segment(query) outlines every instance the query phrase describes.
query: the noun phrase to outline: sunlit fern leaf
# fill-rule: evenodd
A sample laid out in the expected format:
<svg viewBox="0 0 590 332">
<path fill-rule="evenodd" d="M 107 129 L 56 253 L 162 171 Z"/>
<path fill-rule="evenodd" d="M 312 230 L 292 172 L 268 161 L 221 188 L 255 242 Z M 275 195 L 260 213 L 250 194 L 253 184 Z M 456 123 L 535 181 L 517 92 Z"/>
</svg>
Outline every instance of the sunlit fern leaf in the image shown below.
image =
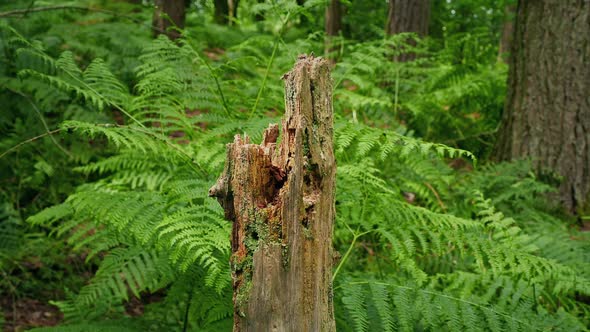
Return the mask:
<svg viewBox="0 0 590 332">
<path fill-rule="evenodd" d="M 26 220 L 34 225 L 51 226 L 53 223 L 71 215 L 73 212 L 72 208 L 67 202 L 49 207 L 34 215 L 30 217 Z"/>
<path fill-rule="evenodd" d="M 345 125 L 337 125 L 335 135 L 336 150 L 339 154 L 347 150 L 347 154 L 356 153 L 359 158 L 367 155 L 369 151 L 376 150 L 380 151 L 380 156 L 382 160 L 392 153 L 399 153 L 400 156 L 407 157 L 411 154 L 415 153 L 419 153 L 426 156 L 430 153 L 434 153 L 441 157 L 466 157 L 472 159 L 475 163 L 475 157 L 470 152 L 463 150 L 450 147 L 442 144 L 426 143 L 418 139 L 402 135 L 390 130 L 384 130 L 357 124 L 349 123 Z M 358 142 L 358 144 L 353 144 L 353 142 Z"/>
<path fill-rule="evenodd" d="M 176 178 L 175 180 L 166 183 L 163 189 L 167 192 L 170 203 L 180 203 L 195 202 L 198 200 L 203 200 L 208 195 L 208 191 L 211 186 L 210 181 L 197 178 L 189 178 L 185 179 L 181 178 Z"/>
<path fill-rule="evenodd" d="M 88 88 L 95 91 L 106 100 L 113 104 L 126 108 L 129 102 L 129 95 L 127 89 L 111 72 L 102 59 L 94 59 L 83 72 L 83 79 L 87 84 Z"/>
</svg>

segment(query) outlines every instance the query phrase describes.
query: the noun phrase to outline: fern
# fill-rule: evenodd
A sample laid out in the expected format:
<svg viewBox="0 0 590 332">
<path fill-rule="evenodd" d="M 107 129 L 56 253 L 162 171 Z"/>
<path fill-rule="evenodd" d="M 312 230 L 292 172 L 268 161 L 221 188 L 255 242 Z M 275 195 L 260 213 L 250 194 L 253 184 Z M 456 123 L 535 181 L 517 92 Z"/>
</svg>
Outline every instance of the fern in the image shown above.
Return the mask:
<svg viewBox="0 0 590 332">
<path fill-rule="evenodd" d="M 442 157 L 447 156 L 451 158 L 458 157 L 468 157 L 475 161 L 475 157 L 468 151 L 452 148 L 443 144 L 425 143 L 417 139 L 399 134 L 393 131 L 382 130 L 375 128 L 347 123 L 348 124 L 337 124 L 336 128 L 340 130 L 336 132 L 336 138 L 337 152 L 342 153 L 346 150 L 351 150 L 355 152 L 355 157 L 360 158 L 366 156 L 371 152 L 377 152 L 380 159 L 384 160 L 394 153 L 402 157 L 407 157 L 411 154 L 417 153 L 427 156 L 430 152 Z"/>
<path fill-rule="evenodd" d="M 406 331 L 421 330 L 448 331 L 467 330 L 472 331 L 479 330 L 502 331 L 508 329 L 512 331 L 527 331 L 542 330 L 547 326 L 564 331 L 583 331 L 584 327 L 572 317 L 561 311 L 553 316 L 542 310 L 535 314 L 531 314 L 532 302 L 524 300 L 514 307 L 506 307 L 500 303 L 492 306 L 481 304 L 477 298 L 463 298 L 429 288 L 417 288 L 409 284 L 401 284 L 378 281 L 348 281 L 342 285 L 342 300 L 351 320 L 354 324 L 354 331 L 367 331 L 368 325 L 366 321 L 369 306 L 377 306 L 376 310 L 386 313 L 386 318 L 375 325 L 380 326 L 387 326 L 387 319 L 393 318 L 396 323 L 396 330 Z M 382 290 L 375 300 L 373 293 L 376 286 Z M 395 306 L 388 305 L 395 302 Z"/>
<path fill-rule="evenodd" d="M 298 53 L 323 50 L 323 36 L 319 33 L 296 39 L 297 29 L 260 35 L 248 30 L 205 25 L 193 12 L 194 27 L 175 43 L 163 37 L 147 42 L 147 37 L 132 33 L 128 50 L 125 38 L 109 34 L 102 13 L 91 17 L 102 22 L 73 36 L 63 33 L 71 48 L 60 55 L 5 25 L 1 29 L 13 62 L 0 83 L 10 91 L 2 100 L 18 96 L 19 121 L 0 119 L 2 128 L 12 128 L 0 145 L 5 151 L 30 138 L 28 128 L 34 123 L 34 135 L 49 135 L 50 128 L 39 126 L 39 119 L 55 117 L 50 129 L 73 155 L 66 165 L 78 182 L 67 182 L 69 190 L 58 192 L 47 208 L 27 218 L 29 225 L 62 240 L 96 270 L 86 284 L 71 290 L 65 300 L 55 302 L 67 320 L 62 330 L 171 330 L 183 325 L 203 332 L 230 329 L 233 314 L 229 267 L 229 237 L 231 224 L 223 219 L 222 210 L 206 194 L 224 165 L 226 141 L 245 132 L 256 142 L 269 122 L 276 122 L 283 110 L 283 84 L 279 77 L 290 68 Z M 505 80 L 505 66 L 469 60 L 471 56 L 481 58 L 490 50 L 474 47 L 483 34 L 477 31 L 462 35 L 438 52 L 423 40 L 412 51 L 422 54 L 416 62 L 400 63 L 390 61 L 404 46 L 407 34 L 377 41 L 341 41 L 340 60 L 334 69 L 335 140 L 338 163 L 337 217 L 334 240 L 337 249 L 346 253 L 336 268 L 334 281 L 335 313 L 339 330 L 366 331 L 554 330 L 583 331 L 590 315 L 584 297 L 590 295 L 588 237 L 566 227 L 542 197 L 553 188 L 539 180 L 524 163 L 476 166 L 476 156 L 485 156 L 489 134 L 473 137 L 482 131 L 493 134 Z M 1 208 L 0 253 L 23 249 L 19 242 L 26 229 L 11 205 Z M 292 2 L 259 5 L 260 10 L 276 14 L 265 26 L 292 26 L 285 19 L 313 9 L 319 2 L 311 1 L 302 10 Z M 142 317 L 124 318 L 126 301 L 156 293 L 164 299 L 148 305 Z M 59 163 L 41 157 L 31 166 L 37 179 L 50 179 L 63 164 L 63 156 Z M 19 152 L 56 151 L 55 143 L 34 139 Z M 82 40 L 89 31 L 107 40 L 105 47 Z M 48 111 L 32 115 L 21 94 Z M 466 54 L 453 54 L 457 44 L 464 46 Z M 450 167 L 466 159 L 460 173 Z M 115 21 L 113 28 L 129 29 Z M 50 28 L 62 33 L 63 25 Z M 46 183 L 35 179 L 38 188 Z M 209 48 L 221 45 L 224 51 Z"/>
</svg>

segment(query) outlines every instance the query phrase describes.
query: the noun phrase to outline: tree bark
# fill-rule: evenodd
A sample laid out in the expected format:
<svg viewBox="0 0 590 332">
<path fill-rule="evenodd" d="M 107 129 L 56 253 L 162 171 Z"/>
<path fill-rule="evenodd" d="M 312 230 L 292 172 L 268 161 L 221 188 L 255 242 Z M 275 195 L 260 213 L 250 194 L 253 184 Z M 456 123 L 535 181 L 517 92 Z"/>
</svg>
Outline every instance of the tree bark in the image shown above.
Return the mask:
<svg viewBox="0 0 590 332">
<path fill-rule="evenodd" d="M 573 213 L 587 211 L 590 192 L 590 99 L 588 95 L 590 88 L 590 1 L 525 0 L 518 3 L 510 67 L 507 97 L 495 154 L 497 160 L 507 160 L 530 157 L 539 172 L 550 170 L 563 176 L 559 191 L 561 201 L 566 209 Z"/>
<path fill-rule="evenodd" d="M 404 32 L 414 32 L 420 37 L 428 36 L 428 29 L 430 13 L 430 0 L 389 0 L 389 4 L 388 17 L 386 27 L 386 32 L 388 35 L 392 35 Z M 415 59 L 416 55 L 413 53 L 404 53 L 395 58 L 398 61 L 409 61 Z M 408 40 L 409 44 L 414 44 L 414 40 Z"/>
<path fill-rule="evenodd" d="M 233 222 L 231 242 L 232 253 L 231 261 L 234 296 L 234 331 L 335 331 L 332 297 L 332 235 L 335 212 L 335 165 L 333 146 L 332 88 L 328 62 L 319 58 L 300 56 L 293 70 L 284 76 L 286 109 L 282 124 L 282 139 L 277 146 L 278 125 L 273 124 L 265 131 L 261 145 L 251 144 L 248 137 L 236 136 L 234 142 L 228 145 L 225 169 L 208 194 L 216 197 L 225 210 L 226 218 Z"/>
<path fill-rule="evenodd" d="M 154 29 L 154 36 L 158 36 L 163 30 L 170 39 L 174 40 L 180 37 L 180 33 L 177 29 L 183 29 L 185 24 L 185 0 L 155 0 L 155 8 L 152 23 L 152 25 L 158 29 Z"/>
<path fill-rule="evenodd" d="M 498 56 L 498 60 L 503 62 L 508 63 L 508 57 L 506 53 L 510 52 L 514 30 L 514 17 L 515 7 L 512 5 L 507 5 L 504 11 L 505 17 L 505 21 L 503 25 L 501 38 L 500 40 Z"/>
<path fill-rule="evenodd" d="M 342 14 L 343 10 L 342 5 L 339 0 L 331 0 L 327 8 L 326 6 L 325 19 L 325 32 L 326 36 L 325 43 L 325 56 L 335 60 L 337 57 L 334 53 L 337 49 L 334 39 L 339 35 L 342 29 Z"/>
</svg>

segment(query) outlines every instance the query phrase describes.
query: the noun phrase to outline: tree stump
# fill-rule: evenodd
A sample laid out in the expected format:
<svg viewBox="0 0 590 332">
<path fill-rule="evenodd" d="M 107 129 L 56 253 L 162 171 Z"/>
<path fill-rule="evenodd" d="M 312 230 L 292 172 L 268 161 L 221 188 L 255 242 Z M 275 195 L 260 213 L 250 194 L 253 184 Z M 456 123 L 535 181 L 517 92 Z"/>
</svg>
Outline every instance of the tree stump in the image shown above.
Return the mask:
<svg viewBox="0 0 590 332">
<path fill-rule="evenodd" d="M 226 218 L 233 222 L 231 241 L 231 264 L 234 295 L 234 331 L 335 331 L 332 297 L 332 237 L 335 212 L 335 163 L 333 149 L 332 85 L 328 61 L 311 56 L 300 56 L 292 71 L 284 75 L 286 108 L 282 123 L 282 136 L 278 144 L 279 129 L 277 124 L 272 124 L 265 131 L 260 145 L 250 143 L 249 138 L 236 136 L 234 142 L 227 145 L 227 157 L 224 171 L 208 194 L 216 197 L 224 209 Z"/>
</svg>

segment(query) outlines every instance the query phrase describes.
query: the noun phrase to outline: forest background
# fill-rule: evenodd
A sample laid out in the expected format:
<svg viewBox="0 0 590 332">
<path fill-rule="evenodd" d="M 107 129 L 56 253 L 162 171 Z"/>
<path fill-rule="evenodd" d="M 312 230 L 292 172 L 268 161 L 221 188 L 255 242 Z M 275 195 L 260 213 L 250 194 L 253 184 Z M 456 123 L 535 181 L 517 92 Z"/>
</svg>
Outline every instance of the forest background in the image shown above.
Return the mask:
<svg viewBox="0 0 590 332">
<path fill-rule="evenodd" d="M 291 69 L 299 54 L 323 55 L 332 62 L 337 172 L 336 215 L 333 246 L 342 255 L 334 258 L 333 300 L 338 331 L 558 331 L 585 331 L 590 323 L 590 240 L 589 236 L 590 136 L 590 22 L 589 1 L 440 0 L 435 1 L 255 0 L 227 1 L 0 1 L 0 325 L 6 331 L 207 331 L 230 331 L 234 313 L 229 263 L 231 223 L 223 219 L 223 209 L 206 194 L 223 168 L 226 145 L 235 134 L 247 134 L 257 143 L 268 123 L 277 123 L 284 110 L 282 75 Z"/>
</svg>

